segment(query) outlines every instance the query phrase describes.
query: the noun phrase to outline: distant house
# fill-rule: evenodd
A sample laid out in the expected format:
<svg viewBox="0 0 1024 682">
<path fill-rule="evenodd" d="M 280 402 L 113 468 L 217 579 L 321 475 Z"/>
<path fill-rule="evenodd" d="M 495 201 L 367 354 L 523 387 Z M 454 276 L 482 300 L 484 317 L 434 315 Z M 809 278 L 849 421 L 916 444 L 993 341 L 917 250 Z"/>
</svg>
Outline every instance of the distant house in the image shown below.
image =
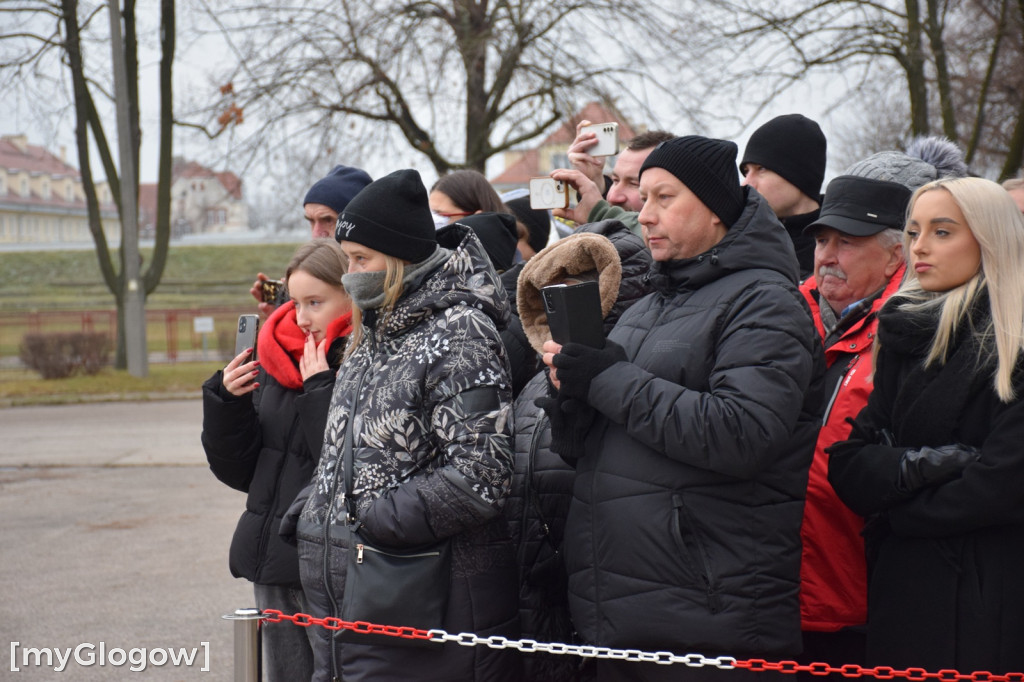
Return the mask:
<svg viewBox="0 0 1024 682">
<path fill-rule="evenodd" d="M 79 243 L 92 241 L 85 199 L 79 171 L 65 161 L 63 148 L 59 156 L 42 147 L 29 144 L 26 135 L 10 135 L 0 137 L 0 243 Z M 119 218 L 108 186 L 104 183 L 97 186 L 103 229 L 108 240 L 116 243 L 121 239 Z"/>
<path fill-rule="evenodd" d="M 499 193 L 528 186 L 530 177 L 546 175 L 556 168 L 570 168 L 567 152 L 576 135 L 576 127 L 580 120 L 588 120 L 595 123 L 618 122 L 620 149 L 636 134 L 631 124 L 620 114 L 612 108 L 596 102 L 591 102 L 573 116 L 568 119 L 535 148 L 506 152 L 504 156 L 504 170 L 489 181 Z"/>
<path fill-rule="evenodd" d="M 175 157 L 172 170 L 171 206 L 170 222 L 173 236 L 188 234 L 229 233 L 247 231 L 249 227 L 248 206 L 243 197 L 241 180 L 233 173 L 226 171 L 214 171 L 196 162 Z M 145 184 L 140 186 L 140 202 L 139 221 L 141 234 L 148 237 L 155 233 L 156 211 L 156 184 Z"/>
</svg>

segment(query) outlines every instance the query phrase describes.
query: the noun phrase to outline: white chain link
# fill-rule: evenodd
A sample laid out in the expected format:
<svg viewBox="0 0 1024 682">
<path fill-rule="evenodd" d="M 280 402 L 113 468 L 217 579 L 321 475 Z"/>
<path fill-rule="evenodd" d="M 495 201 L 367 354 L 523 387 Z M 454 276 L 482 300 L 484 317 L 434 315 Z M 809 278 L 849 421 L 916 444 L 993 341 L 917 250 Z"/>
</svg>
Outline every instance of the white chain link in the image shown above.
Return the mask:
<svg viewBox="0 0 1024 682">
<path fill-rule="evenodd" d="M 587 658 L 610 659 L 637 662 L 649 662 L 665 665 L 680 663 L 690 667 L 699 667 L 712 666 L 722 669 L 734 669 L 736 661 L 735 657 L 723 656 L 708 658 L 696 653 L 679 655 L 668 652 L 646 652 L 634 649 L 616 649 L 584 645 L 573 645 L 561 643 L 545 643 L 529 639 L 511 640 L 501 636 L 481 637 L 473 633 L 451 634 L 441 629 L 430 629 L 431 641 L 440 642 L 453 642 L 463 646 L 485 646 L 495 649 L 514 649 L 527 653 L 538 652 L 563 655 L 575 655 Z"/>
</svg>

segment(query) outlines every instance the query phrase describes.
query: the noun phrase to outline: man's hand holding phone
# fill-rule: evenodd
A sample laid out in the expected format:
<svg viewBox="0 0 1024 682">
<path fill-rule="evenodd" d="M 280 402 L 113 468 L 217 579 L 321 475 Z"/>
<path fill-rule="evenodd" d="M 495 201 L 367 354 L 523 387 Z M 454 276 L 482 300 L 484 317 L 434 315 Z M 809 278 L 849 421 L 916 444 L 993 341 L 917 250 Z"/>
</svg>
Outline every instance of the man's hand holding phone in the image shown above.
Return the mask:
<svg viewBox="0 0 1024 682">
<path fill-rule="evenodd" d="M 550 176 L 556 180 L 567 183 L 578 195 L 578 200 L 575 206 L 562 209 L 553 209 L 553 216 L 573 221 L 578 224 L 584 224 L 588 222 L 590 213 L 602 198 L 602 189 L 588 178 L 580 170 L 566 169 L 557 169 L 551 172 Z"/>
<path fill-rule="evenodd" d="M 590 120 L 582 120 L 577 125 L 576 129 L 577 135 L 573 142 L 568 149 L 568 158 L 574 169 L 579 171 L 596 185 L 603 186 L 603 171 L 606 159 L 594 156 L 589 152 L 598 142 L 597 133 L 591 128 L 592 124 Z"/>
<path fill-rule="evenodd" d="M 272 282 L 276 281 L 267 277 L 264 273 L 260 272 L 250 290 L 250 294 L 258 301 L 257 308 L 262 316 L 267 317 L 274 311 L 275 307 L 273 300 L 267 301 L 264 295 L 266 282 Z"/>
</svg>

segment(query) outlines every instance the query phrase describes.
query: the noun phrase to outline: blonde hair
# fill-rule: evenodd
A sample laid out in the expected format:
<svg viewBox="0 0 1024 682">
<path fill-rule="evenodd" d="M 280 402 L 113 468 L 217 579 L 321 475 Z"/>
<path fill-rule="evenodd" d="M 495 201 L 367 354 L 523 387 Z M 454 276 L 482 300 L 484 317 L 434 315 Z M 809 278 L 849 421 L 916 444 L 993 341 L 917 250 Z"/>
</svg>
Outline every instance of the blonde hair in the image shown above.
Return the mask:
<svg viewBox="0 0 1024 682">
<path fill-rule="evenodd" d="M 919 197 L 926 192 L 939 190 L 948 192 L 963 214 L 969 228 L 980 247 L 981 261 L 979 271 L 967 282 L 946 292 L 928 292 L 922 288 L 914 270 L 910 269 L 893 302 L 901 310 L 915 311 L 939 308 L 939 319 L 934 338 L 925 360 L 926 367 L 936 363 L 943 364 L 948 358 L 956 331 L 982 292 L 988 291 L 991 316 L 986 328 L 970 330 L 980 342 L 980 362 L 995 361 L 994 389 L 1004 403 L 1016 398 L 1012 382 L 1013 371 L 1024 347 L 1024 218 L 1007 192 L 999 184 L 980 178 L 966 177 L 940 179 L 920 187 L 911 198 L 908 209 L 910 215 Z M 911 248 L 909 236 L 904 237 L 904 247 L 908 255 Z"/>
<path fill-rule="evenodd" d="M 404 284 L 403 284 L 405 264 L 404 260 L 385 254 L 384 302 L 379 310 L 382 318 L 391 312 L 404 292 Z M 360 344 L 364 336 L 363 311 L 356 306 L 352 312 L 352 321 L 353 329 L 346 350 L 346 357 L 350 356 Z"/>
</svg>

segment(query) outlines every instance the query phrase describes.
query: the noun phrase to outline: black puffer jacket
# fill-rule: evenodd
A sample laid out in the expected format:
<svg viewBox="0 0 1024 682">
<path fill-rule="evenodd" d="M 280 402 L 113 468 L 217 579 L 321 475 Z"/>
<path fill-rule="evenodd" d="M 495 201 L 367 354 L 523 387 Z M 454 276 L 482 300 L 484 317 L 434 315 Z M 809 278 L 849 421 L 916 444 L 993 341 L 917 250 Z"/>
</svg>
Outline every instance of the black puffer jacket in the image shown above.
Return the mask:
<svg viewBox="0 0 1024 682">
<path fill-rule="evenodd" d="M 218 371 L 203 384 L 203 430 L 201 438 L 211 470 L 220 481 L 235 489 L 248 493 L 246 508 L 237 525 L 230 548 L 229 564 L 232 575 L 260 584 L 301 588 L 296 548 L 282 540 L 278 532 L 282 517 L 299 492 L 308 482 L 315 468 L 324 432 L 334 381 L 335 369 L 309 376 L 301 391 L 286 388 L 262 368 L 256 380 L 261 386 L 253 393 L 237 398 L 223 389 L 222 371 Z M 340 359 L 340 347 L 330 357 Z"/>
<path fill-rule="evenodd" d="M 501 337 L 509 357 L 513 395 L 513 400 L 517 397 L 527 383 L 543 365 L 538 354 L 531 346 L 524 333 L 522 325 L 516 310 L 516 291 L 518 275 L 522 270 L 524 263 L 518 263 L 500 275 L 501 280 L 509 299 L 511 314 L 507 327 L 501 331 Z"/>
<path fill-rule="evenodd" d="M 747 206 L 721 242 L 700 257 L 654 264 L 649 279 L 655 290 L 624 313 L 608 338 L 624 347 L 629 361 L 616 363 L 593 378 L 586 401 L 599 412 L 579 460 L 565 536 L 571 616 L 584 641 L 605 646 L 740 655 L 794 654 L 801 646 L 799 603 L 800 531 L 804 495 L 823 402 L 820 379 L 824 368 L 821 344 L 797 285 L 797 264 L 791 242 L 759 193 L 747 187 Z"/>
<path fill-rule="evenodd" d="M 324 446 L 309 498 L 296 522 L 302 584 L 313 616 L 339 616 L 343 599 L 349 547 L 346 533 L 330 533 L 334 526 L 345 523 L 344 484 L 340 465 L 346 429 L 355 428 L 352 445 L 355 468 L 353 499 L 361 533 L 371 543 L 400 550 L 452 539 L 452 560 L 448 604 L 443 626 L 448 632 L 517 636 L 514 553 L 500 510 L 508 491 L 512 467 L 512 409 L 507 358 L 498 331 L 509 315 L 506 295 L 475 234 L 456 223 L 438 232 L 439 244 L 453 251 L 450 257 L 401 298 L 391 313 L 377 320 L 376 311 L 367 311 L 365 337 L 341 367 L 330 408 Z M 320 628 L 314 649 L 316 681 L 340 677 L 346 681 L 409 679 L 447 681 L 518 680 L 519 658 L 512 652 L 447 644 L 436 648 L 413 648 L 332 640 L 330 632 Z"/>
<path fill-rule="evenodd" d="M 535 405 L 536 399 L 554 395 L 545 369 L 534 375 L 515 402 L 515 466 L 511 491 L 504 510 L 518 554 L 520 620 L 524 637 L 542 641 L 570 642 L 575 638 L 568 612 L 567 583 L 562 547 L 575 470 L 550 448 L 550 423 L 543 410 Z M 650 290 L 646 276 L 651 264 L 650 254 L 642 240 L 616 219 L 581 226 L 576 232 L 591 232 L 607 236 L 618 252 L 623 267 L 618 299 L 605 319 L 605 332 L 610 331 L 623 312 Z M 578 658 L 545 654 L 524 654 L 525 679 L 535 682 L 565 682 L 577 674 Z"/>
</svg>

